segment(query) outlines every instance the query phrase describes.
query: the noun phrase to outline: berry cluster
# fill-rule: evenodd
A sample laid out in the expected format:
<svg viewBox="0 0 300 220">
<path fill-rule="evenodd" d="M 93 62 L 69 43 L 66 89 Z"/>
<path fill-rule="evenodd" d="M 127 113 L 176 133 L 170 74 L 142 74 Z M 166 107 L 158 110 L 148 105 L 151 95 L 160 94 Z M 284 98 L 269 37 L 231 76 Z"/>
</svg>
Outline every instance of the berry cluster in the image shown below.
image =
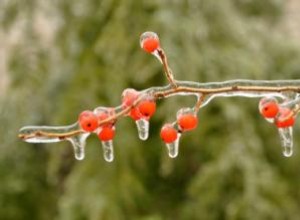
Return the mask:
<svg viewBox="0 0 300 220">
<path fill-rule="evenodd" d="M 188 131 L 190 131 L 196 128 L 198 124 L 198 119 L 194 110 L 190 108 L 181 108 L 177 113 L 177 121 L 172 124 L 170 123 L 166 123 L 162 128 L 160 134 L 161 139 L 168 145 L 172 144 L 176 144 L 178 141 L 181 133 Z"/>
<path fill-rule="evenodd" d="M 125 108 L 129 107 L 130 109 L 129 115 L 132 119 L 136 121 L 141 119 L 145 119 L 148 120 L 152 117 L 156 110 L 156 105 L 155 101 L 153 97 L 149 95 L 145 95 L 143 96 L 141 101 L 134 105 L 138 100 L 138 98 L 140 94 L 139 92 L 133 89 L 125 89 L 122 94 L 122 106 Z"/>
<path fill-rule="evenodd" d="M 99 123 L 111 116 L 113 116 L 114 112 L 113 109 L 100 108 L 96 108 L 93 113 L 93 111 L 86 110 L 80 113 L 78 120 L 80 126 L 83 131 L 88 132 L 93 132 L 97 133 L 98 137 L 101 141 L 109 141 L 113 139 L 115 135 L 115 129 L 114 122 L 108 122 L 99 126 Z"/>
<path fill-rule="evenodd" d="M 85 132 L 89 132 L 89 133 L 93 132 L 97 134 L 100 140 L 104 142 L 110 141 L 114 138 L 115 134 L 115 125 L 116 119 L 112 119 L 105 123 L 103 123 L 104 120 L 108 120 L 108 118 L 115 118 L 115 110 L 112 108 L 106 108 L 100 107 L 92 111 L 86 110 L 80 113 L 78 120 L 79 125 L 81 129 Z M 153 97 L 149 95 L 144 95 L 138 100 L 140 96 L 139 92 L 133 89 L 125 89 L 122 95 L 122 108 L 124 109 L 129 108 L 129 111 L 127 115 L 131 117 L 134 121 L 145 120 L 149 121 L 151 117 L 152 117 L 156 110 L 156 105 L 155 101 Z"/>
<path fill-rule="evenodd" d="M 275 124 L 278 128 L 283 128 L 292 127 L 295 123 L 295 116 L 291 108 L 284 106 L 279 105 L 278 100 L 273 97 L 265 97 L 260 100 L 259 105 L 259 110 L 261 115 L 268 121 Z"/>
</svg>

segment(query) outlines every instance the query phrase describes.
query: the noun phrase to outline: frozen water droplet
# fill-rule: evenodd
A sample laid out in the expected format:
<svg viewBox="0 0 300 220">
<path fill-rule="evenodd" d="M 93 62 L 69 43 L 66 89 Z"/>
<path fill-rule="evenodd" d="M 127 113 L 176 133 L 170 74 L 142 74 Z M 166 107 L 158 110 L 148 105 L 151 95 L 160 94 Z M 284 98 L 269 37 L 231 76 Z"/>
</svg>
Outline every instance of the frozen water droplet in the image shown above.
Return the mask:
<svg viewBox="0 0 300 220">
<path fill-rule="evenodd" d="M 142 119 L 136 120 L 136 124 L 138 132 L 139 138 L 142 140 L 146 140 L 148 138 L 149 134 L 149 121 L 146 119 L 140 118 Z"/>
<path fill-rule="evenodd" d="M 90 133 L 83 133 L 66 139 L 69 141 L 70 141 L 73 147 L 74 151 L 74 155 L 77 160 L 83 160 L 85 156 L 85 152 L 84 149 L 86 144 L 86 140 Z"/>
<path fill-rule="evenodd" d="M 280 137 L 282 148 L 283 146 L 283 151 L 282 151 L 284 156 L 287 157 L 291 157 L 293 153 L 293 129 L 292 127 L 289 127 L 285 128 L 280 128 L 278 129 Z"/>
<path fill-rule="evenodd" d="M 179 150 L 179 146 L 180 134 L 178 134 L 177 138 L 174 142 L 170 143 L 166 143 L 167 151 L 168 149 L 168 154 L 170 158 L 174 158 L 178 156 Z"/>
<path fill-rule="evenodd" d="M 103 155 L 104 159 L 108 162 L 112 162 L 114 158 L 114 156 L 113 141 L 111 140 L 107 141 L 102 141 Z"/>
</svg>

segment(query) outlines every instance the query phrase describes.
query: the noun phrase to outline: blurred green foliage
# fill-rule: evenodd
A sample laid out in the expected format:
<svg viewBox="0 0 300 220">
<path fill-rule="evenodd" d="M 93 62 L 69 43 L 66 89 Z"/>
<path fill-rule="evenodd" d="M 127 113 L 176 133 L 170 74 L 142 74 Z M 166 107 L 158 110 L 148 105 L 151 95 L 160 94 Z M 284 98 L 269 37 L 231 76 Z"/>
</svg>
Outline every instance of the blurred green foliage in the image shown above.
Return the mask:
<svg viewBox="0 0 300 220">
<path fill-rule="evenodd" d="M 292 158 L 287 159 L 282 156 L 277 131 L 260 117 L 257 110 L 257 100 L 237 98 L 216 100 L 200 112 L 200 124 L 196 130 L 183 136 L 180 146 L 180 155 L 176 160 L 168 158 L 163 144 L 158 137 L 159 129 L 164 122 L 174 120 L 177 108 L 193 105 L 194 99 L 179 97 L 159 101 L 157 114 L 151 121 L 150 139 L 145 142 L 138 140 L 134 123 L 127 118 L 118 122 L 115 144 L 116 160 L 111 164 L 104 162 L 99 141 L 94 136 L 88 139 L 86 159 L 79 162 L 74 159 L 70 143 L 46 144 L 27 144 L 17 139 L 17 131 L 21 126 L 31 124 L 45 124 L 52 125 L 73 123 L 81 111 L 101 106 L 117 106 L 120 102 L 120 95 L 124 89 L 130 87 L 139 89 L 166 84 L 160 64 L 152 57 L 142 52 L 139 47 L 139 35 L 148 29 L 157 32 L 168 55 L 170 64 L 178 79 L 206 82 L 241 78 L 275 80 L 299 78 L 300 66 L 300 50 L 278 26 L 282 20 L 284 1 L 276 0 L 185 0 L 181 1 L 113 0 L 68 0 L 46 2 L 39 0 L 16 1 L 0 1 L 0 19 L 2 31 L 8 34 L 17 29 L 22 36 L 10 49 L 7 65 L 10 81 L 6 96 L 1 96 L 0 111 L 1 152 L 0 157 L 0 219 L 60 219 L 67 220 L 96 219 L 109 220 L 135 219 L 144 220 L 180 219 L 262 219 L 297 219 L 300 214 L 300 192 L 298 188 L 300 181 L 300 154 L 298 149 Z M 295 146 L 300 144 L 298 123 L 295 129 Z M 40 32 L 50 29 L 50 40 L 45 41 L 45 36 Z M 42 15 L 47 23 L 35 25 Z"/>
</svg>

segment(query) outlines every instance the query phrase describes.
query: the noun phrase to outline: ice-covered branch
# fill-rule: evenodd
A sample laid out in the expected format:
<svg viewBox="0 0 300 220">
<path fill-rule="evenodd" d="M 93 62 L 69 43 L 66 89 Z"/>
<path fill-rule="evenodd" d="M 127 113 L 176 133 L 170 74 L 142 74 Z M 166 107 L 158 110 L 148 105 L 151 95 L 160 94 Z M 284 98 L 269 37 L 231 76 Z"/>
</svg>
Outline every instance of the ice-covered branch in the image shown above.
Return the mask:
<svg viewBox="0 0 300 220">
<path fill-rule="evenodd" d="M 168 85 L 159 87 L 152 87 L 141 91 L 137 91 L 133 89 L 127 89 L 123 92 L 121 105 L 113 108 L 98 107 L 91 111 L 86 111 L 81 113 L 78 119 L 74 124 L 67 126 L 27 126 L 20 129 L 18 137 L 27 142 L 36 143 L 48 143 L 66 140 L 70 141 L 74 147 L 75 157 L 82 160 L 84 156 L 85 139 L 92 133 L 96 133 L 101 141 L 104 152 L 104 158 L 108 161 L 113 161 L 113 145 L 112 140 L 115 134 L 115 122 L 122 117 L 129 116 L 136 122 L 140 139 L 145 140 L 148 138 L 149 122 L 150 117 L 154 114 L 157 100 L 179 95 L 184 96 L 196 96 L 197 100 L 193 108 L 183 108 L 178 111 L 176 121 L 165 125 L 160 133 L 163 140 L 167 145 L 170 157 L 176 157 L 178 153 L 178 145 L 179 139 L 182 133 L 193 129 L 197 126 L 197 119 L 196 115 L 200 108 L 204 107 L 217 97 L 230 97 L 237 96 L 251 98 L 257 98 L 268 97 L 260 102 L 260 111 L 267 121 L 274 123 L 279 128 L 279 132 L 285 156 L 290 156 L 292 153 L 292 129 L 296 116 L 300 110 L 300 80 L 276 80 L 272 81 L 262 80 L 249 80 L 239 79 L 220 82 L 201 82 L 183 81 L 175 80 L 174 76 L 168 64 L 166 55 L 160 45 L 157 34 L 151 32 L 146 32 L 140 37 L 141 46 L 145 51 L 152 54 L 159 59 L 162 64 L 165 75 L 169 83 Z"/>
<path fill-rule="evenodd" d="M 146 94 L 152 94 L 157 99 L 161 99 L 176 95 L 195 95 L 201 97 L 206 97 L 201 102 L 201 107 L 207 105 L 213 98 L 220 97 L 225 97 L 238 96 L 254 98 L 269 96 L 278 97 L 284 100 L 290 99 L 290 97 L 296 97 L 300 92 L 300 80 L 282 80 L 270 81 L 248 80 L 231 80 L 233 81 L 201 83 L 186 81 L 176 81 L 177 87 L 173 89 L 171 86 L 159 87 L 152 87 L 142 91 L 140 91 L 141 95 Z M 24 140 L 38 137 L 41 139 L 46 136 L 54 140 L 58 141 L 71 136 L 76 135 L 82 131 L 80 129 L 77 123 L 70 126 L 49 127 L 47 126 L 35 126 L 25 127 L 20 130 L 19 137 Z M 124 109 L 119 106 L 115 107 L 116 114 L 99 122 L 99 126 L 106 123 L 117 119 L 124 116 L 129 112 L 131 108 L 138 104 L 138 102 Z M 293 104 L 300 103 L 300 99 L 292 101 Z M 35 142 L 34 139 L 30 142 Z M 54 131 L 60 131 L 58 133 Z"/>
</svg>

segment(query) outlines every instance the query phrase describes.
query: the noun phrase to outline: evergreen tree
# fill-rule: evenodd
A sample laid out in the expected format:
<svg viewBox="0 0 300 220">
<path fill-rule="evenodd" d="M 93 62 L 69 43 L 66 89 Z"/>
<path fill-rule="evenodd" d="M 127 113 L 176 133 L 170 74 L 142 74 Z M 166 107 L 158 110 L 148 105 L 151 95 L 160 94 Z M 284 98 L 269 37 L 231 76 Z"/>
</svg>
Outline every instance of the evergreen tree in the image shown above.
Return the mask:
<svg viewBox="0 0 300 220">
<path fill-rule="evenodd" d="M 130 119 L 118 121 L 115 145 L 116 157 L 114 163 L 106 163 L 102 158 L 101 145 L 95 136 L 88 139 L 86 160 L 78 162 L 74 159 L 70 143 L 44 144 L 27 144 L 17 139 L 17 132 L 20 127 L 27 124 L 51 125 L 72 124 L 81 111 L 99 106 L 115 106 L 120 103 L 122 90 L 129 87 L 141 89 L 166 83 L 160 65 L 153 57 L 145 55 L 139 48 L 139 35 L 143 32 L 149 30 L 159 33 L 161 41 L 169 57 L 169 62 L 177 79 L 204 82 L 243 78 L 272 80 L 299 78 L 300 64 L 300 49 L 279 27 L 283 14 L 284 1 L 272 0 L 222 0 L 149 1 L 123 0 L 76 0 L 47 2 L 37 0 L 0 2 L 1 31 L 9 38 L 16 31 L 18 40 L 10 46 L 7 65 L 10 83 L 5 95 L 0 96 L 1 147 L 0 162 L 0 219 L 118 219 L 145 219 L 149 220 L 172 219 L 296 219 L 299 215 L 300 195 L 296 187 L 300 184 L 300 174 L 297 168 L 300 158 L 298 149 L 292 158 L 286 159 L 281 154 L 279 138 L 276 129 L 266 123 L 258 114 L 257 100 L 236 98 L 218 99 L 200 111 L 198 129 L 183 136 L 180 145 L 180 155 L 176 160 L 168 158 L 163 142 L 159 139 L 159 130 L 162 124 L 175 118 L 176 110 L 184 106 L 191 106 L 194 100 L 186 97 L 171 98 L 158 103 L 157 113 L 151 120 L 151 131 L 149 140 L 142 142 L 137 137 L 135 125 Z M 295 145 L 300 146 L 300 139 L 295 135 Z M 296 125 L 295 134 L 300 133 Z"/>
</svg>

